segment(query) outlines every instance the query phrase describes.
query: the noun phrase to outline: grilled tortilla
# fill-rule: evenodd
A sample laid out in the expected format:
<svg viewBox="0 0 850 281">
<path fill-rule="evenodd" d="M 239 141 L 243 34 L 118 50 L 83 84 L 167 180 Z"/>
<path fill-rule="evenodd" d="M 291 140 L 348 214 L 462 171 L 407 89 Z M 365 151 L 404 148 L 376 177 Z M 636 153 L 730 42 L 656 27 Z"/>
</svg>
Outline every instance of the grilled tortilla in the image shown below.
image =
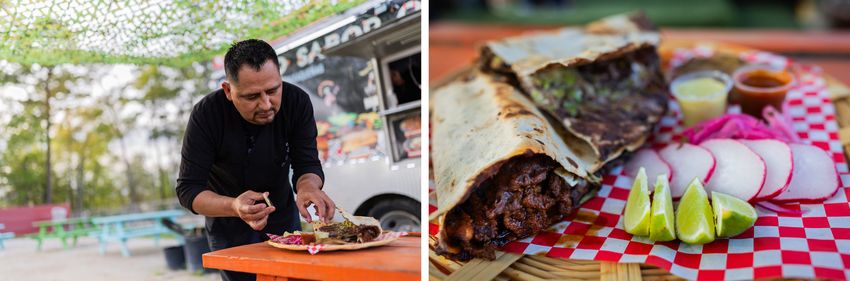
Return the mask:
<svg viewBox="0 0 850 281">
<path fill-rule="evenodd" d="M 590 149 L 597 155 L 591 170 L 596 171 L 625 152 L 635 150 L 644 144 L 653 127 L 667 111 L 667 91 L 656 50 L 660 35 L 644 16 L 637 14 L 614 16 L 592 23 L 584 28 L 567 28 L 555 31 L 515 37 L 487 43 L 481 52 L 480 67 L 483 71 L 503 76 L 513 84 L 521 88 L 543 112 L 558 120 L 570 135 L 565 138 L 585 141 L 585 149 Z"/>
<path fill-rule="evenodd" d="M 474 72 L 432 92 L 431 115 L 433 132 L 432 153 L 438 208 L 430 219 L 441 218 L 437 252 L 454 259 L 467 260 L 476 257 L 495 259 L 495 249 L 511 241 L 530 236 L 561 220 L 576 209 L 581 198 L 599 186 L 599 179 L 589 172 L 590 164 L 596 157 L 591 154 L 579 155 L 559 135 L 541 112 L 513 86 L 486 74 Z"/>
<path fill-rule="evenodd" d="M 339 244 L 364 243 L 372 241 L 382 234 L 382 229 L 379 221 L 372 217 L 358 216 L 354 216 L 341 209 L 337 209 L 345 219 L 341 222 L 333 222 L 325 224 L 318 220 L 313 222 L 313 227 L 314 231 L 327 233 L 328 238 L 317 242 L 327 244 Z"/>
</svg>

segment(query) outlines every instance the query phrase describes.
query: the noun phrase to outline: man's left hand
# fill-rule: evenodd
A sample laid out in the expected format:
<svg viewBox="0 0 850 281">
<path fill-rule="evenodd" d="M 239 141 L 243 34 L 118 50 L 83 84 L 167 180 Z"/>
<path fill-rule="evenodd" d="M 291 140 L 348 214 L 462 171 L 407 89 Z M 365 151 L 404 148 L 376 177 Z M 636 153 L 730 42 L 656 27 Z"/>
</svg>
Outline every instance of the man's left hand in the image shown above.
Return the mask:
<svg viewBox="0 0 850 281">
<path fill-rule="evenodd" d="M 312 217 L 307 209 L 312 205 L 316 205 L 316 214 L 323 222 L 327 223 L 331 221 L 334 216 L 336 207 L 334 202 L 328 197 L 326 193 L 319 188 L 317 184 L 302 182 L 303 181 L 313 181 L 310 179 L 299 179 L 297 186 L 296 205 L 301 215 L 308 223 L 312 223 Z"/>
</svg>

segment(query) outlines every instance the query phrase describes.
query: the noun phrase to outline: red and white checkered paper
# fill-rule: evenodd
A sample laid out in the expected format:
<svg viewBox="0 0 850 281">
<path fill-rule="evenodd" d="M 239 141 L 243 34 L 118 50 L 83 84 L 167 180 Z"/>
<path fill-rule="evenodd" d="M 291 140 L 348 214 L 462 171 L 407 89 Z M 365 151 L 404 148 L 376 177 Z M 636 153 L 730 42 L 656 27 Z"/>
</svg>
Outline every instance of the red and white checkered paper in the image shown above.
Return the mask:
<svg viewBox="0 0 850 281">
<path fill-rule="evenodd" d="M 759 217 L 753 228 L 734 238 L 717 240 L 706 245 L 690 245 L 678 242 L 654 242 L 645 237 L 632 236 L 624 231 L 622 214 L 632 182 L 631 178 L 621 174 L 623 168 L 618 168 L 603 177 L 603 183 L 598 196 L 582 205 L 579 212 L 535 236 L 506 244 L 501 251 L 573 259 L 653 264 L 683 278 L 703 280 L 746 280 L 760 278 L 784 277 L 850 279 L 850 186 L 850 177 L 838 136 L 835 112 L 819 68 L 814 66 L 795 65 L 800 71 L 801 83 L 786 96 L 793 125 L 803 142 L 815 145 L 825 150 L 833 157 L 842 182 L 841 187 L 835 196 L 819 204 L 788 204 L 788 209 L 805 209 L 804 215 L 785 215 L 757 208 Z M 660 148 L 681 138 L 682 125 L 678 105 L 671 99 L 669 113 L 660 122 L 650 142 L 653 147 Z M 764 52 L 741 53 L 741 58 L 747 61 L 783 66 L 793 64 L 790 59 Z M 714 51 L 711 47 L 676 50 L 670 61 L 670 67 L 677 66 L 691 57 L 712 55 Z M 435 236 L 439 226 L 430 223 L 429 232 Z M 436 210 L 436 202 L 432 195 L 429 213 Z M 740 111 L 735 106 L 730 111 Z"/>
<path fill-rule="evenodd" d="M 399 238 L 409 234 L 406 232 L 384 232 L 373 240 L 372 242 L 386 240 L 391 240 Z M 310 254 L 314 255 L 318 253 L 327 247 L 334 245 L 320 244 L 312 244 L 307 245 L 307 250 Z M 267 233 L 266 234 L 272 242 L 283 244 L 285 244 L 283 240 L 283 236 Z"/>
</svg>

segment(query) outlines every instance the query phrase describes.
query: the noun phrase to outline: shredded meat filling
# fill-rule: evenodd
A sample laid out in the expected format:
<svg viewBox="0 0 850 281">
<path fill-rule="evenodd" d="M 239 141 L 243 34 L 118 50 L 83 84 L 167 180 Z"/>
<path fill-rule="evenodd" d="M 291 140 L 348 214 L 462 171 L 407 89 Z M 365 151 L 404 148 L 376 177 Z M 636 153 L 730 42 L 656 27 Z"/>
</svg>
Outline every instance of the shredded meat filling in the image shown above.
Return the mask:
<svg viewBox="0 0 850 281">
<path fill-rule="evenodd" d="M 377 226 L 371 225 L 355 225 L 347 220 L 346 222 L 333 224 L 320 227 L 319 230 L 329 233 L 329 237 L 339 239 L 351 243 L 363 243 L 372 241 L 380 235 L 380 230 Z"/>
<path fill-rule="evenodd" d="M 575 210 L 579 199 L 590 190 L 587 181 L 580 180 L 577 186 L 570 186 L 562 177 L 554 172 L 558 164 L 546 156 L 538 155 L 516 157 L 505 163 L 494 177 L 484 181 L 473 191 L 464 203 L 450 211 L 444 219 L 446 243 L 437 248 L 437 253 L 453 259 L 465 261 L 477 257 L 495 260 L 495 250 L 511 241 L 531 236 L 560 221 Z"/>
</svg>

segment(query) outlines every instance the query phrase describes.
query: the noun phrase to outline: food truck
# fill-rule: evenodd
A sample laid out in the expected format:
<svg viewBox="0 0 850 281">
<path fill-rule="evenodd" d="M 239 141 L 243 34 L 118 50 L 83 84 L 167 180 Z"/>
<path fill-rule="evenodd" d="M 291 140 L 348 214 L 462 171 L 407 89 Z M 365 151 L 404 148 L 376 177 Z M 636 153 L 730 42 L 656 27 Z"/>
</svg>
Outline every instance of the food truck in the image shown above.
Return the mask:
<svg viewBox="0 0 850 281">
<path fill-rule="evenodd" d="M 283 80 L 298 85 L 310 95 L 318 128 L 317 144 L 326 180 L 324 189 L 338 206 L 357 215 L 371 216 L 380 220 L 383 228 L 399 231 L 420 231 L 421 127 L 421 48 L 421 28 L 420 1 L 368 1 L 343 13 L 319 21 L 281 39 L 270 42 L 278 53 Z M 220 58 L 214 61 L 213 81 L 217 85 L 226 78 Z"/>
</svg>

